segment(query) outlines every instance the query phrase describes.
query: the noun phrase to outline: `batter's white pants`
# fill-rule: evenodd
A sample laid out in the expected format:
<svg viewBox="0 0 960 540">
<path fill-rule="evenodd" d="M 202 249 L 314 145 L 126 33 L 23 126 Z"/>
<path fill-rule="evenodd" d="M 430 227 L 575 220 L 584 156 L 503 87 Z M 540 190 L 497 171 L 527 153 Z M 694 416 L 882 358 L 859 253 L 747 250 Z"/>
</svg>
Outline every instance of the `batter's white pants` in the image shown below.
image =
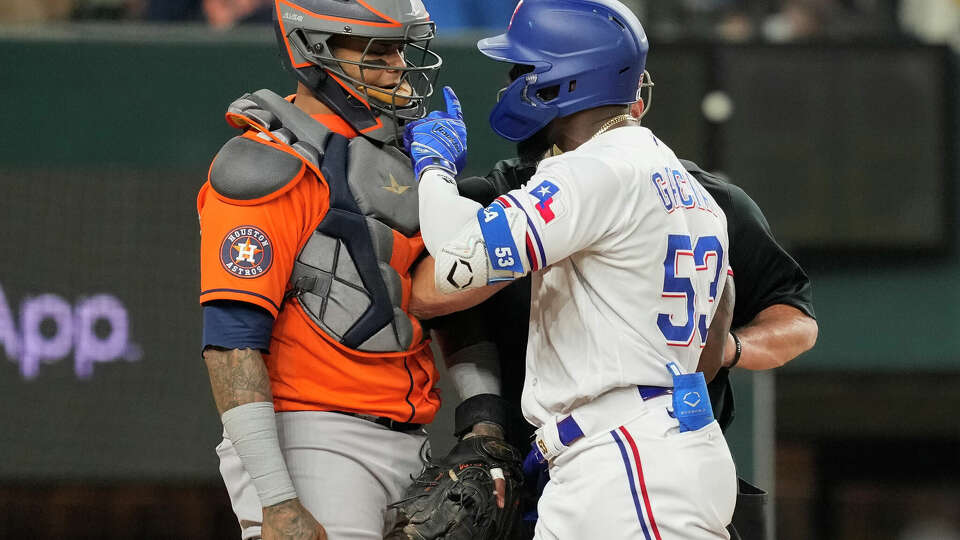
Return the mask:
<svg viewBox="0 0 960 540">
<path fill-rule="evenodd" d="M 325 528 L 330 540 L 381 540 L 394 525 L 395 515 L 386 508 L 389 503 L 399 500 L 411 481 L 422 469 L 420 453 L 426 441 L 426 433 L 422 430 L 411 432 L 396 432 L 369 421 L 337 413 L 307 411 L 276 414 L 281 449 L 295 488 L 302 503 Z M 261 535 L 262 510 L 256 490 L 229 439 L 225 438 L 217 448 L 221 472 L 235 513 L 240 523 L 242 539 L 258 539 Z"/>
<path fill-rule="evenodd" d="M 630 389 L 618 389 L 612 399 L 605 395 L 584 407 L 583 422 L 575 409 L 572 414 L 584 430 L 585 437 L 574 442 L 550 463 L 550 479 L 538 504 L 539 519 L 535 531 L 535 540 L 580 540 L 589 539 L 672 540 L 729 539 L 726 527 L 731 521 L 736 500 L 737 484 L 735 466 L 719 425 L 715 422 L 697 431 L 680 433 L 677 421 L 667 413 L 673 399 L 669 394 L 644 402 Z M 614 424 L 602 421 L 604 417 L 618 419 Z"/>
</svg>

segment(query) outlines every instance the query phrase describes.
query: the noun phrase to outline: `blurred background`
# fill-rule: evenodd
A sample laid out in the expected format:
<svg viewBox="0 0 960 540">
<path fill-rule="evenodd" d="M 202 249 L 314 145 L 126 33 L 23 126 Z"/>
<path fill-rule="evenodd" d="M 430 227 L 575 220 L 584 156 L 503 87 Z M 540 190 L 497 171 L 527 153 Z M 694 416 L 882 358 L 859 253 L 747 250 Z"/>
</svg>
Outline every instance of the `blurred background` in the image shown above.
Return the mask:
<svg viewBox="0 0 960 540">
<path fill-rule="evenodd" d="M 741 475 L 772 491 L 778 539 L 954 540 L 960 531 L 960 253 L 956 225 L 960 175 L 959 108 L 960 0 L 630 0 L 652 39 L 648 66 L 656 82 L 653 107 L 645 122 L 682 157 L 726 174 L 760 204 L 779 239 L 811 274 L 821 335 L 815 349 L 775 372 L 734 372 L 738 419 L 728 435 Z M 0 22 L 0 336 L 0 538 L 237 538 L 239 530 L 220 479 L 214 451 L 221 433 L 199 348 L 197 192 L 220 145 L 234 134 L 222 119 L 229 101 L 262 87 L 289 94 L 295 86 L 279 64 L 269 23 L 271 2 L 256 0 L 1 0 Z M 424 0 L 441 30 L 435 45 L 445 60 L 440 82 L 454 86 L 465 104 L 471 140 L 470 174 L 483 174 L 495 161 L 513 155 L 513 148 L 491 134 L 485 120 L 507 75 L 475 51 L 476 38 L 506 28 L 515 0 Z M 450 447 L 451 410 L 445 408 L 432 431 L 437 452 Z"/>
</svg>

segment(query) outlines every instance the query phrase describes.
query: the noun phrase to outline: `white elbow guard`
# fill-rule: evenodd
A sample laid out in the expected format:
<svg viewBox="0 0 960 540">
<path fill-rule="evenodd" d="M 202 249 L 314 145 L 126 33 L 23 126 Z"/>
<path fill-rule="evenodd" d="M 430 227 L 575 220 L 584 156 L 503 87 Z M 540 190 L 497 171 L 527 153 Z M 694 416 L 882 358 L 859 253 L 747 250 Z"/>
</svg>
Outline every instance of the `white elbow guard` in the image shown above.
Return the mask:
<svg viewBox="0 0 960 540">
<path fill-rule="evenodd" d="M 466 289 L 483 287 L 497 282 L 512 280 L 523 276 L 526 272 L 515 269 L 525 270 L 528 266 L 524 254 L 513 248 L 496 248 L 494 253 L 489 253 L 478 221 L 471 220 L 456 237 L 445 245 L 435 255 L 435 281 L 437 289 L 444 294 Z M 505 212 L 511 235 L 516 237 L 518 229 L 522 236 L 525 232 L 524 213 L 510 207 Z M 498 266 L 513 267 L 513 270 L 494 268 L 492 257 L 499 262 Z"/>
</svg>

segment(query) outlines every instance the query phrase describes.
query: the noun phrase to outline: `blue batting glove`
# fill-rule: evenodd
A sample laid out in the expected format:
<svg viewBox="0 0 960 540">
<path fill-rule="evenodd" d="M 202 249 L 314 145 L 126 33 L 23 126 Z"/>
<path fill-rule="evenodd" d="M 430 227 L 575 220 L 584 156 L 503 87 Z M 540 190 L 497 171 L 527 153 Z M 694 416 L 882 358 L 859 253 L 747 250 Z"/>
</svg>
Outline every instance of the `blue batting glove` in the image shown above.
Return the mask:
<svg viewBox="0 0 960 540">
<path fill-rule="evenodd" d="M 467 134 L 460 103 L 451 87 L 443 87 L 446 106 L 446 112 L 438 111 L 431 112 L 426 118 L 406 124 L 404 135 L 404 144 L 413 164 L 415 176 L 419 180 L 421 173 L 428 168 L 440 168 L 454 176 L 465 167 L 467 154 Z"/>
</svg>

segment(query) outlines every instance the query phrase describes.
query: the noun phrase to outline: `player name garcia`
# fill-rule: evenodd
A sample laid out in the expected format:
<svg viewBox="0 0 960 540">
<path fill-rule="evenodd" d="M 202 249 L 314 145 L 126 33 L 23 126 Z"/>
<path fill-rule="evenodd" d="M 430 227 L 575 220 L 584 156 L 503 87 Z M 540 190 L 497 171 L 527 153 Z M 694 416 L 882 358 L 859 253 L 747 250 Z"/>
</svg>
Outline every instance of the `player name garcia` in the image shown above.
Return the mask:
<svg viewBox="0 0 960 540">
<path fill-rule="evenodd" d="M 717 207 L 716 203 L 703 187 L 696 182 L 691 180 L 689 175 L 686 171 L 675 169 L 664 169 L 652 174 L 651 179 L 666 212 L 671 213 L 678 208 L 689 209 L 696 208 L 717 215 Z"/>
</svg>

